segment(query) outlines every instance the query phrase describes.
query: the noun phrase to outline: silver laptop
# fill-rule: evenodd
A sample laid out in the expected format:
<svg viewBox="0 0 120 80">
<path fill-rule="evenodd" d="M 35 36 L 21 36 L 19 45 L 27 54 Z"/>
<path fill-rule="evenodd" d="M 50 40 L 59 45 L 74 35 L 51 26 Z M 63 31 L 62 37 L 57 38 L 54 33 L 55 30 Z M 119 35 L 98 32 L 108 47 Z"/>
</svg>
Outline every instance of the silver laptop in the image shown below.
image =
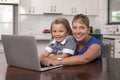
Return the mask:
<svg viewBox="0 0 120 80">
<path fill-rule="evenodd" d="M 56 68 L 61 67 L 61 65 L 57 66 L 42 67 L 40 63 L 40 59 L 38 58 L 38 54 L 37 50 L 36 41 L 34 37 L 34 36 L 17 35 L 16 35 L 1 35 L 3 45 L 5 53 L 7 64 L 11 66 L 14 66 L 23 68 L 30 69 L 38 71 L 43 71 L 52 69 Z"/>
</svg>

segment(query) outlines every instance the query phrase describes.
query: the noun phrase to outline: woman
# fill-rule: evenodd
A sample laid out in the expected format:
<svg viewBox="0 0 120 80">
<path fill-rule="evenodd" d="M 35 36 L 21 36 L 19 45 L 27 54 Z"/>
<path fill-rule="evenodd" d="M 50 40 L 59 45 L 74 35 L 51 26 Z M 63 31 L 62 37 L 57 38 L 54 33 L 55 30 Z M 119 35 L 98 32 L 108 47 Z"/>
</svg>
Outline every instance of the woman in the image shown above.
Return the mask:
<svg viewBox="0 0 120 80">
<path fill-rule="evenodd" d="M 102 52 L 101 45 L 102 47 L 102 42 L 101 42 L 97 39 L 94 37 L 89 35 L 89 19 L 86 15 L 80 14 L 76 15 L 73 19 L 72 24 L 72 31 L 73 35 L 77 42 L 77 46 L 75 54 L 75 56 L 68 57 L 60 60 L 61 61 L 57 60 L 46 60 L 46 64 L 47 66 L 52 65 L 56 65 L 60 64 L 65 65 L 72 65 L 85 64 L 90 62 L 96 59 L 102 59 Z"/>
</svg>

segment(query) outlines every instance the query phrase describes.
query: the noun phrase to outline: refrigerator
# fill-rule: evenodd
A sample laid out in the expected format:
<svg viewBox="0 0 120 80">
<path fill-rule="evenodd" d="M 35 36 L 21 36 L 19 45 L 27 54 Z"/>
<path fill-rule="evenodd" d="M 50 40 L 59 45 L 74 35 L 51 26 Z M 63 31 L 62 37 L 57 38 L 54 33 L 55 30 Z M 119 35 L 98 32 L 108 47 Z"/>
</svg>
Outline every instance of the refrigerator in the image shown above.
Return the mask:
<svg viewBox="0 0 120 80">
<path fill-rule="evenodd" d="M 13 5 L 0 5 L 0 41 L 1 39 L 1 35 L 4 34 L 8 34 L 12 35 L 13 33 Z"/>
</svg>

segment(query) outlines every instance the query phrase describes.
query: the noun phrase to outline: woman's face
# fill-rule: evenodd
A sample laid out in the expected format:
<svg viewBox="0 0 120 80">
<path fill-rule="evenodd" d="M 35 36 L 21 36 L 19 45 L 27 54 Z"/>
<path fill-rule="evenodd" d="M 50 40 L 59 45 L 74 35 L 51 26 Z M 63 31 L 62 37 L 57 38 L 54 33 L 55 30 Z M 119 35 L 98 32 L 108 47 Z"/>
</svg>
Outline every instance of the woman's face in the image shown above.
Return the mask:
<svg viewBox="0 0 120 80">
<path fill-rule="evenodd" d="M 73 35 L 77 42 L 78 40 L 78 42 L 81 41 L 82 41 L 86 39 L 89 33 L 89 28 L 83 23 L 77 22 L 79 21 L 74 21 L 72 25 L 72 29 Z"/>
<path fill-rule="evenodd" d="M 67 31 L 67 30 L 63 24 L 53 24 L 52 29 L 52 37 L 58 42 L 62 42 L 68 34 Z"/>
</svg>

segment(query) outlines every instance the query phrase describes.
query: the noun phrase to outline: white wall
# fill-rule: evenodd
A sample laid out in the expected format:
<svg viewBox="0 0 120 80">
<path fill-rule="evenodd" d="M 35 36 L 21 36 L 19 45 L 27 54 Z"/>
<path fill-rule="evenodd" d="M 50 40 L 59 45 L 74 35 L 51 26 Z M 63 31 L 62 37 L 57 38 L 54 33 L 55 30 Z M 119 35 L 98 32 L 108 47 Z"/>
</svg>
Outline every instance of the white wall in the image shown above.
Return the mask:
<svg viewBox="0 0 120 80">
<path fill-rule="evenodd" d="M 106 34 L 106 30 L 107 20 L 107 14 L 108 2 L 107 1 L 109 0 L 99 0 L 98 14 L 97 18 L 96 16 L 95 19 L 95 23 L 94 21 L 95 27 L 94 25 L 95 28 L 94 29 L 98 28 L 102 30 L 100 31 L 104 34 Z"/>
<path fill-rule="evenodd" d="M 46 34 L 43 34 L 42 31 L 47 28 L 49 29 L 50 27 L 51 22 L 57 17 L 64 17 L 68 19 L 71 25 L 71 22 L 74 16 L 70 16 L 56 15 L 21 15 L 20 20 L 20 27 L 17 29 L 19 29 L 18 32 L 20 34 L 28 34 L 37 36 L 40 35 L 44 36 L 45 35 L 46 37 Z M 99 1 L 98 10 L 98 15 L 96 16 L 89 16 L 90 20 L 90 26 L 93 26 L 94 31 L 97 27 L 98 28 L 102 30 L 100 31 L 104 34 L 106 34 L 107 14 L 107 0 L 97 0 Z M 49 40 L 44 40 L 46 41 L 39 41 L 38 44 L 38 49 L 39 53 L 44 50 L 44 48 L 40 49 L 42 43 L 44 43 L 42 47 L 45 47 L 49 42 Z M 1 50 L 2 46 L 0 43 L 0 48 Z M 1 40 L 0 42 L 1 44 Z"/>
<path fill-rule="evenodd" d="M 73 17 L 74 16 L 70 16 L 54 15 L 35 15 L 37 16 L 33 15 L 29 15 L 27 16 L 25 15 L 21 15 L 21 20 L 20 18 L 21 22 L 20 25 L 21 27 L 19 29 L 19 34 L 25 34 L 40 35 L 45 35 L 41 32 L 46 28 L 50 28 L 50 25 L 53 20 L 57 17 L 66 17 L 69 21 L 71 24 L 71 21 Z M 105 27 L 107 23 L 107 0 L 97 0 L 99 1 L 98 10 L 98 15 L 96 16 L 89 16 L 90 20 L 90 26 L 93 26 L 95 30 L 97 28 L 101 29 L 101 31 L 104 35 L 105 32 L 106 34 Z"/>
</svg>

